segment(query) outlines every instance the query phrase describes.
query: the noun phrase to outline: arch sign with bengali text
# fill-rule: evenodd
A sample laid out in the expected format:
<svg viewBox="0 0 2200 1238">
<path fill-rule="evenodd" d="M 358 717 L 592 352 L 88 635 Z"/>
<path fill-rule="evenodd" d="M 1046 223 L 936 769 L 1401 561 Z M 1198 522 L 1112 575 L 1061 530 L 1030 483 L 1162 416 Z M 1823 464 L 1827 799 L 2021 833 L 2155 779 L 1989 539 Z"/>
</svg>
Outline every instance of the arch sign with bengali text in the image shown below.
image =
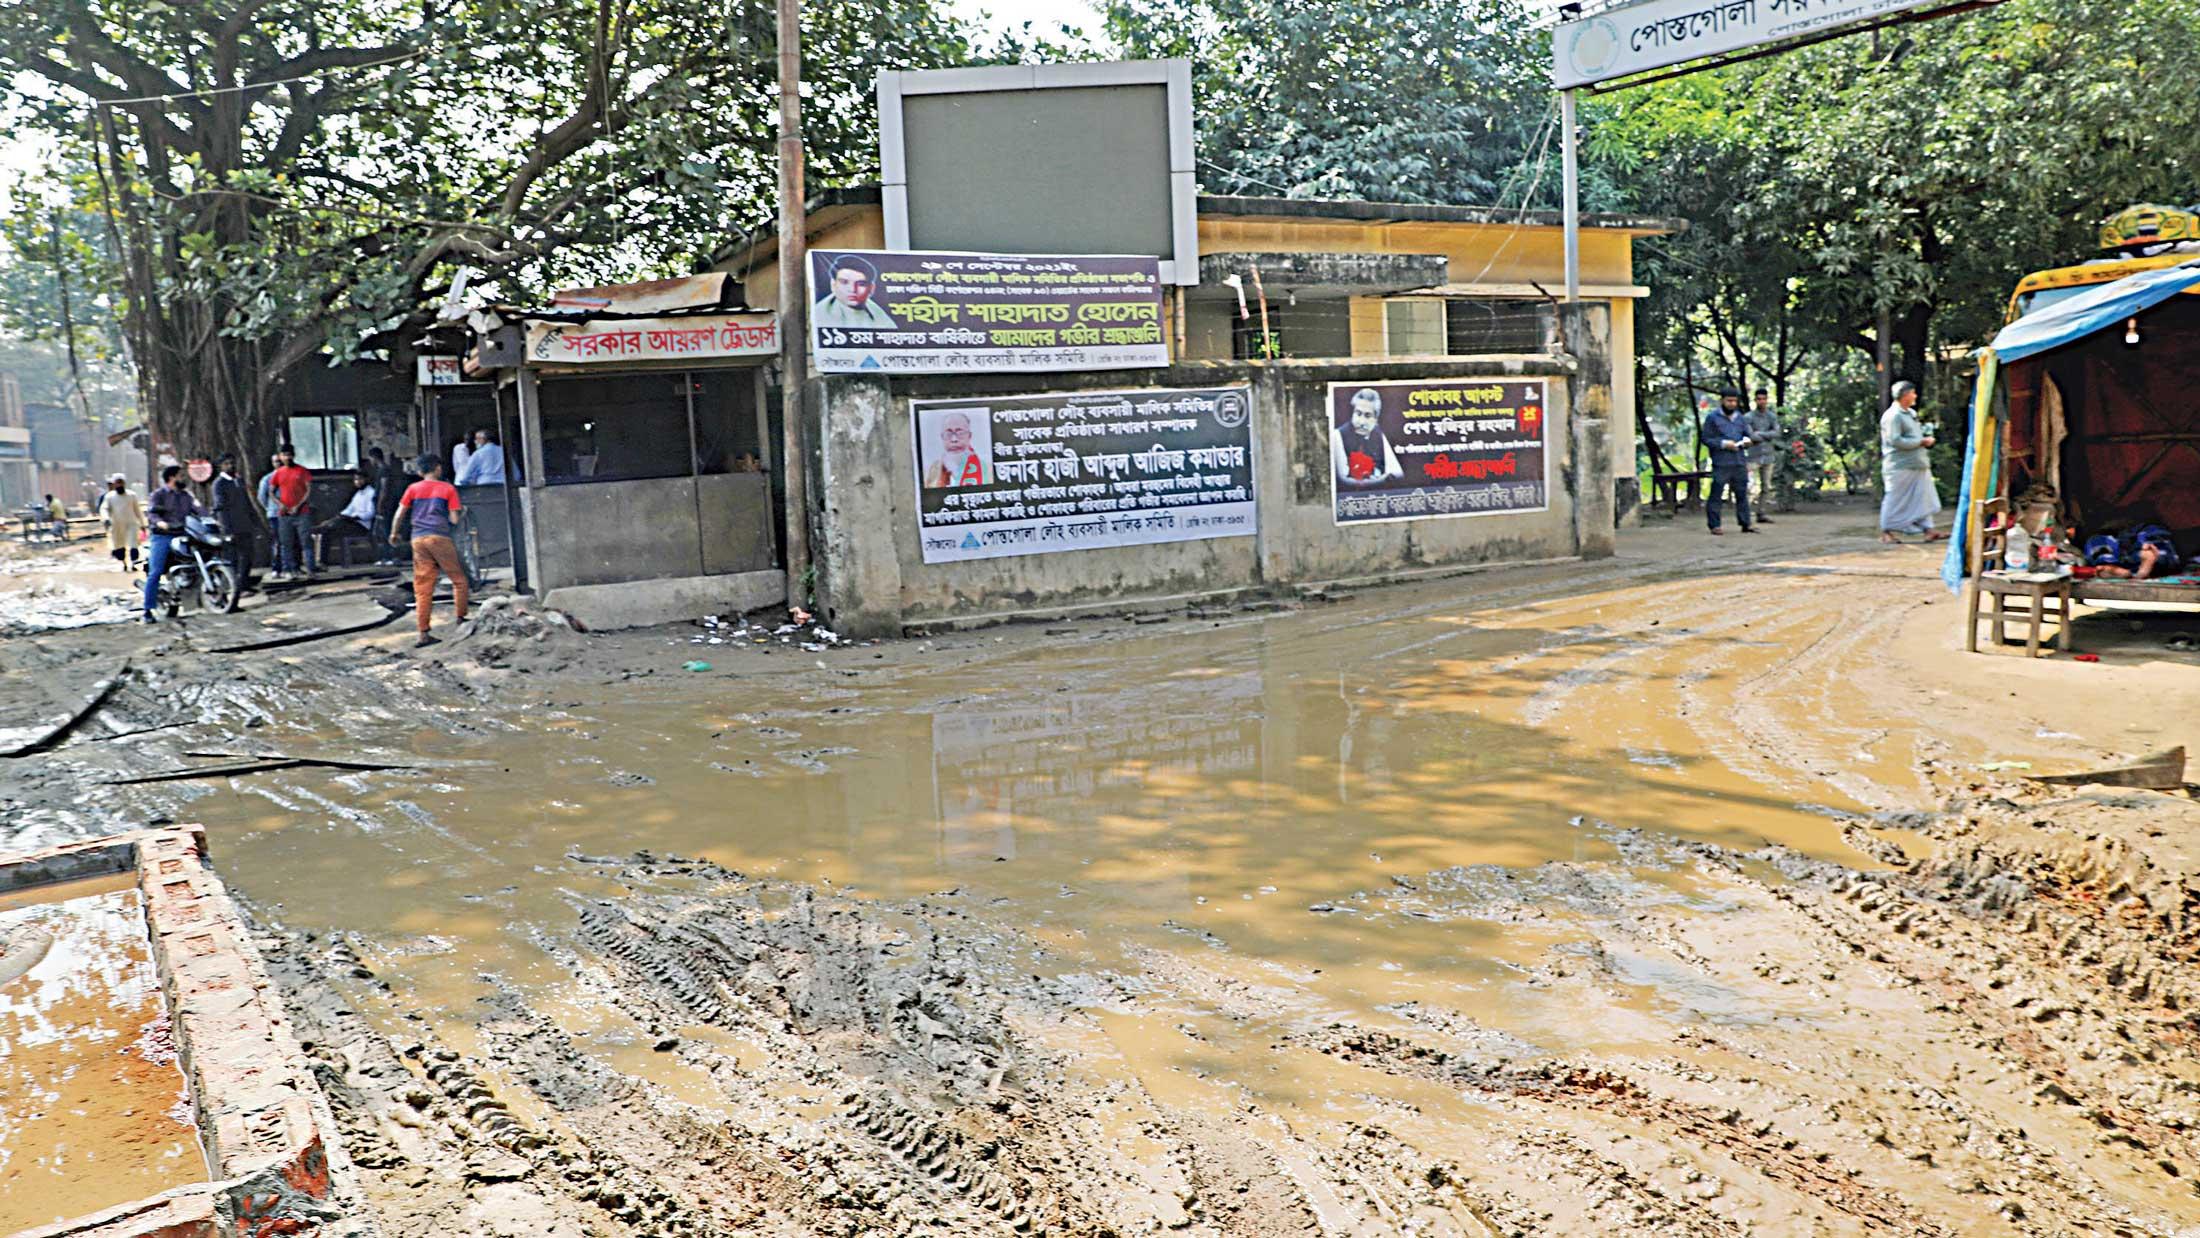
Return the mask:
<svg viewBox="0 0 2200 1238">
<path fill-rule="evenodd" d="M 1807 35 L 1818 35 L 1907 11 L 1948 7 L 1950 0 L 1634 0 L 1558 25 L 1553 36 L 1554 86 L 1563 90 L 1614 80 L 1686 62 Z"/>
</svg>

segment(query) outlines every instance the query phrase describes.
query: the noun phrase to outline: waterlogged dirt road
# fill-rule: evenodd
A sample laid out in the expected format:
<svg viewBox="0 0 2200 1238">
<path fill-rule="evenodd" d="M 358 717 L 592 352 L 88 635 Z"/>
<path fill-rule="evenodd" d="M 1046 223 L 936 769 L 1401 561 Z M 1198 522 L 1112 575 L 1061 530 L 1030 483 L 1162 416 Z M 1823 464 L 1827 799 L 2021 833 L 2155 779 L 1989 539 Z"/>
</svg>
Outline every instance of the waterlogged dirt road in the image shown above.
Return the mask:
<svg viewBox="0 0 2200 1238">
<path fill-rule="evenodd" d="M 199 652 L 254 624 L 333 625 L 366 603 L 338 598 L 161 633 L 40 632 L 0 645 L 0 658 L 79 686 L 132 643 L 132 671 L 93 724 L 0 772 L 8 830 L 25 846 L 163 817 L 206 822 L 223 875 L 250 904 L 388 1234 L 2176 1234 L 2200 1231 L 2200 971 L 2200 808 L 2184 796 L 2096 788 L 2050 792 L 1977 767 L 2078 768 L 2200 737 L 2200 665 L 2114 618 L 2082 625 L 2100 664 L 1966 656 L 1930 551 L 1871 544 L 1868 512 L 1834 508 L 1744 539 L 1673 526 L 1629 533 L 1613 562 L 1462 577 L 1285 610 L 1096 619 L 821 650 L 695 628 L 591 638 L 514 619 L 418 659 L 397 632 L 233 657 Z M 403 765 L 103 785 L 241 750 Z"/>
</svg>

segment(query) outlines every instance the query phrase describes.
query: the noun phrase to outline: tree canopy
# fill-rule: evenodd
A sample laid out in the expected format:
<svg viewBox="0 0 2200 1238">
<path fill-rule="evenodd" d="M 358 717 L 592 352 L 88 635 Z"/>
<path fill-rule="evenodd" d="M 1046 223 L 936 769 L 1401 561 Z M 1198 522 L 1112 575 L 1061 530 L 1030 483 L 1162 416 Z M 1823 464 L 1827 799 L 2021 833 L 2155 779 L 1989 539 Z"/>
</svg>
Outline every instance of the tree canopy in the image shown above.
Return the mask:
<svg viewBox="0 0 2200 1238">
<path fill-rule="evenodd" d="M 741 226 L 770 218 L 776 117 L 772 5 L 761 0 L 704 8 L 655 0 L 437 0 L 402 6 L 372 0 L 33 0 L 0 10 L 0 75 L 34 86 L 17 94 L 17 109 L 61 140 L 63 165 L 47 184 L 99 224 L 71 242 L 117 299 L 139 365 L 145 403 L 165 434 L 192 450 L 258 449 L 270 396 L 298 364 L 353 355 L 400 328 L 462 262 L 488 274 L 514 296 L 561 284 L 687 270 Z M 869 84 L 878 68 L 958 62 L 968 50 L 956 28 L 926 3 L 851 0 L 812 7 L 806 28 L 813 169 L 822 182 L 866 174 L 875 164 Z"/>
</svg>

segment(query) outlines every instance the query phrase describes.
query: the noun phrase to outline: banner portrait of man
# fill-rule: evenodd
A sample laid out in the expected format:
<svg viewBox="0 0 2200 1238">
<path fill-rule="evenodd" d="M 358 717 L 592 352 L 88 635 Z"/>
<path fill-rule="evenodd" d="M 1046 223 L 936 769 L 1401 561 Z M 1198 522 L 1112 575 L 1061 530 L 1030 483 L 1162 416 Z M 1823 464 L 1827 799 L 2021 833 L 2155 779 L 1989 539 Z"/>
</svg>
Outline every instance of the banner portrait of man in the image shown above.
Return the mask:
<svg viewBox="0 0 2200 1238">
<path fill-rule="evenodd" d="M 880 284 L 879 270 L 871 260 L 856 254 L 843 254 L 830 260 L 826 293 L 812 308 L 813 324 L 823 327 L 893 330 L 899 325 L 874 299 Z"/>
<path fill-rule="evenodd" d="M 977 409 L 927 409 L 920 411 L 920 442 L 923 446 L 925 461 L 920 481 L 925 489 L 988 485 L 995 480 L 991 459 L 991 410 Z"/>
<path fill-rule="evenodd" d="M 1402 479 L 1404 472 L 1381 421 L 1383 408 L 1381 394 L 1371 386 L 1358 391 L 1351 398 L 1346 416 L 1333 425 L 1331 440 L 1332 463 L 1337 484 L 1355 488 L 1371 487 Z"/>
</svg>

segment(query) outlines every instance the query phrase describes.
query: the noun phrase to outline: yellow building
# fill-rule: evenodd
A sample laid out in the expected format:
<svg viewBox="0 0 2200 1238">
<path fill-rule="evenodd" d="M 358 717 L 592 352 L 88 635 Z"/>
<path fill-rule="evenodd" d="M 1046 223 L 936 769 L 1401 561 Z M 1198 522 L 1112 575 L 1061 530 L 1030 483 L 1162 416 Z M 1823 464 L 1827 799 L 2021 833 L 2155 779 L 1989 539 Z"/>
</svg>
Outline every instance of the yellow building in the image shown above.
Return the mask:
<svg viewBox="0 0 2200 1238">
<path fill-rule="evenodd" d="M 1564 292 L 1563 235 L 1557 213 L 1460 206 L 1220 196 L 1198 198 L 1199 285 L 1171 290 L 1172 355 L 1181 360 L 1261 357 L 1264 326 L 1282 357 L 1359 358 L 1541 353 L 1555 350 L 1556 304 Z M 1635 239 L 1682 232 L 1685 220 L 1585 214 L 1581 232 L 1582 295 L 1611 306 L 1614 406 L 1611 419 L 1614 477 L 1633 479 L 1635 410 L 1634 299 L 1648 294 L 1633 278 Z M 884 219 L 877 187 L 830 190 L 810 202 L 808 242 L 813 249 L 884 249 Z M 713 267 L 741 278 L 748 306 L 773 307 L 777 298 L 776 236 L 764 231 L 729 249 Z"/>
</svg>

